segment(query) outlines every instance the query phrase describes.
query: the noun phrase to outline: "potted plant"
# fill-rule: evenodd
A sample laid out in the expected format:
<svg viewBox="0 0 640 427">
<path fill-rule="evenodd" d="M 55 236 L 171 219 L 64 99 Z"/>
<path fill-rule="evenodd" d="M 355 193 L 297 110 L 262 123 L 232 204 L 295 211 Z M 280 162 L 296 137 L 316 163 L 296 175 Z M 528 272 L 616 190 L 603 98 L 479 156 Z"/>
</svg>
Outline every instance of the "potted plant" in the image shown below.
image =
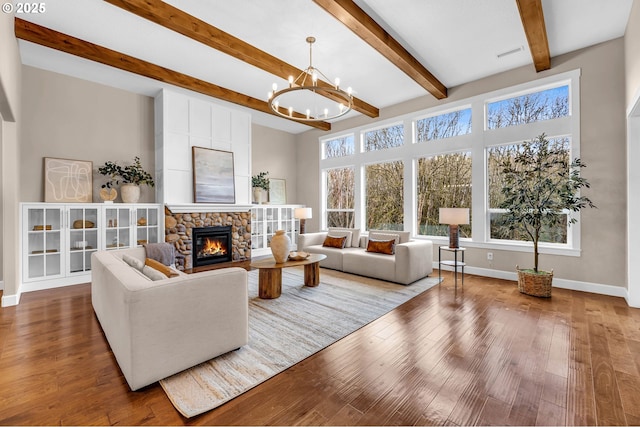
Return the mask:
<svg viewBox="0 0 640 427">
<path fill-rule="evenodd" d="M 261 204 L 262 200 L 262 194 L 263 190 L 268 192 L 269 188 L 269 182 L 268 177 L 269 171 L 265 172 L 261 172 L 256 175 L 252 175 L 252 183 L 254 199 L 256 203 Z"/>
<path fill-rule="evenodd" d="M 102 185 L 102 189 L 112 189 L 114 184 L 121 184 L 121 195 L 124 203 L 136 203 L 140 195 L 140 185 L 148 185 L 152 187 L 155 185 L 153 178 L 150 173 L 146 172 L 141 165 L 140 159 L 137 155 L 134 159 L 134 163 L 123 167 L 111 161 L 107 161 L 103 166 L 98 168 L 99 173 L 109 177 L 108 181 Z"/>
<path fill-rule="evenodd" d="M 505 159 L 501 164 L 504 181 L 501 192 L 504 198 L 498 207 L 507 210 L 502 219 L 510 231 L 519 230 L 528 240 L 533 241 L 534 269 L 518 269 L 518 284 L 520 292 L 535 296 L 550 297 L 553 272 L 539 270 L 539 242 L 543 231 L 564 226 L 565 216 L 561 212 L 577 212 L 586 207 L 596 207 L 589 198 L 579 195 L 579 190 L 584 187 L 589 188 L 590 184 L 586 179 L 580 176 L 580 169 L 586 166 L 578 157 L 570 162 L 568 150 L 560 145 L 549 140 L 544 133 L 538 137 L 519 146 L 515 154 Z M 566 220 L 568 224 L 576 223 L 577 219 L 569 216 Z"/>
</svg>

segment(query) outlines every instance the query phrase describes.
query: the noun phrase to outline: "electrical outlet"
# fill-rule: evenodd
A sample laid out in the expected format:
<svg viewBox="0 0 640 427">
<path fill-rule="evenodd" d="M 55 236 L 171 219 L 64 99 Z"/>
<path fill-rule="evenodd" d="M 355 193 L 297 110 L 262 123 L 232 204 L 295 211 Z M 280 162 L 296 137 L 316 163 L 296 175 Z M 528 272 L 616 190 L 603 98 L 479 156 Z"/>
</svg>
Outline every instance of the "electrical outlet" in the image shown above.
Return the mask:
<svg viewBox="0 0 640 427">
<path fill-rule="evenodd" d="M 488 252 L 487 255 L 487 260 L 488 260 L 492 261 L 493 259 L 493 254 L 492 252 Z"/>
</svg>

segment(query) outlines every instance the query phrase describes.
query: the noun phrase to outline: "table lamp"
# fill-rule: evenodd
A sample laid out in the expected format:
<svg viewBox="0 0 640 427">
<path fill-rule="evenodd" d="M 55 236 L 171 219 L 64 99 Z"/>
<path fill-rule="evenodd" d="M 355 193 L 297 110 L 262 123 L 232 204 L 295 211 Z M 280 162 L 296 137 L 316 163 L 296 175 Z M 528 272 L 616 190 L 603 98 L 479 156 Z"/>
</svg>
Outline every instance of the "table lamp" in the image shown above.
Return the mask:
<svg viewBox="0 0 640 427">
<path fill-rule="evenodd" d="M 306 219 L 311 219 L 312 217 L 312 208 L 304 207 L 302 208 L 295 208 L 294 211 L 294 218 L 299 219 L 300 223 L 300 234 L 305 234 L 305 223 Z"/>
<path fill-rule="evenodd" d="M 459 224 L 469 224 L 469 208 L 439 208 L 439 224 L 449 224 L 449 248 L 459 248 Z"/>
</svg>

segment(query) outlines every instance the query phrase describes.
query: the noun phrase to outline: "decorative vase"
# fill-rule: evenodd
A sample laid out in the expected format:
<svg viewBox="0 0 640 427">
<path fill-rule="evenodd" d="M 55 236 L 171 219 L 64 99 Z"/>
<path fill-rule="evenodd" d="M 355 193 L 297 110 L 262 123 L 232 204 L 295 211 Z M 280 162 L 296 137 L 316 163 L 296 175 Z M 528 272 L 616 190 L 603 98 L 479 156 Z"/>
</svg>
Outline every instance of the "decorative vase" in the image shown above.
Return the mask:
<svg viewBox="0 0 640 427">
<path fill-rule="evenodd" d="M 270 247 L 274 258 L 277 263 L 284 263 L 287 259 L 290 251 L 291 243 L 289 236 L 285 234 L 285 230 L 277 230 L 276 233 L 271 240 Z"/>
<path fill-rule="evenodd" d="M 258 204 L 262 204 L 262 188 L 258 187 L 253 187 L 253 193 L 254 201 Z"/>
<path fill-rule="evenodd" d="M 125 183 L 127 184 L 122 184 L 120 188 L 121 194 L 122 199 L 124 203 L 137 203 L 140 197 L 140 189 L 139 185 L 130 183 Z"/>
</svg>

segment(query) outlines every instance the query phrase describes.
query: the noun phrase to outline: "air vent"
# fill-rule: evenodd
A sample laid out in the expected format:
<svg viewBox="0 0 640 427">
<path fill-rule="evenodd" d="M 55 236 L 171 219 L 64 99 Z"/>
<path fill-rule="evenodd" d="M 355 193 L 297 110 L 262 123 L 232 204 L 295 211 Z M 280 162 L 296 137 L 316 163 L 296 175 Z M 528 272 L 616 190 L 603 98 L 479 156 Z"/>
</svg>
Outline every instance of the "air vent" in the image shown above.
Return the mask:
<svg viewBox="0 0 640 427">
<path fill-rule="evenodd" d="M 497 58 L 502 58 L 519 52 L 524 50 L 524 47 L 522 46 L 519 47 L 505 52 L 504 52 L 497 54 Z"/>
</svg>

